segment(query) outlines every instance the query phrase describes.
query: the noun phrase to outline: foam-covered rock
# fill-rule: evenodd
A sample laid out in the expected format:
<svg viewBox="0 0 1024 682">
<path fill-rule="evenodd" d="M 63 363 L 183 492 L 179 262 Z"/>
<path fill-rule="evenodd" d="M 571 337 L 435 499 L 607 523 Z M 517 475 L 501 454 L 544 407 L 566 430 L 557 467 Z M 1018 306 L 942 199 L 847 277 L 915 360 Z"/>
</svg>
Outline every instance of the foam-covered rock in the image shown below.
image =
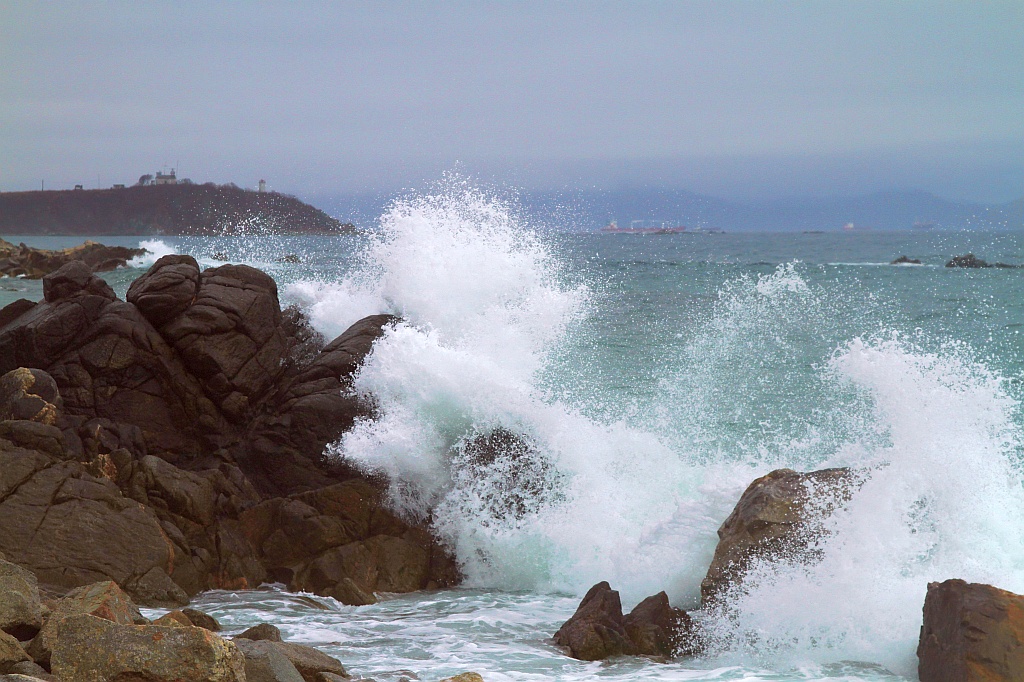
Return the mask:
<svg viewBox="0 0 1024 682">
<path fill-rule="evenodd" d="M 753 481 L 744 492 L 733 511 L 718 530 L 719 541 L 713 559 L 700 587 L 704 605 L 710 604 L 727 590 L 740 584 L 752 561 L 801 553 L 818 532 L 816 524 L 851 495 L 857 484 L 856 478 L 847 468 L 833 468 L 803 474 L 789 469 L 776 470 Z"/>
</svg>

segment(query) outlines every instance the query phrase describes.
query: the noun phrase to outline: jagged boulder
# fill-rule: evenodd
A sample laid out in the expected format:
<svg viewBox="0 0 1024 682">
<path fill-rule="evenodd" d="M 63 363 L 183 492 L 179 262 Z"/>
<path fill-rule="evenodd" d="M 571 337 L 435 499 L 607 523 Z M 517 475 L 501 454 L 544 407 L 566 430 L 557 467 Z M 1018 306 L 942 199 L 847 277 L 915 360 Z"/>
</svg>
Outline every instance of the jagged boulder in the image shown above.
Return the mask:
<svg viewBox="0 0 1024 682">
<path fill-rule="evenodd" d="M 322 459 L 325 447 L 339 438 L 359 417 L 371 415 L 370 407 L 348 391 L 352 374 L 369 353 L 373 345 L 398 318 L 391 315 L 373 315 L 360 320 L 316 353 L 311 352 L 314 345 L 301 320 L 291 319 L 288 325 L 304 362 L 293 367 L 263 414 L 253 422 L 246 448 L 236 456 L 263 491 L 277 496 L 327 487 L 341 478 L 352 478 L 358 474 L 340 464 L 326 471 Z"/>
<path fill-rule="evenodd" d="M 685 611 L 671 606 L 666 593 L 663 591 L 640 602 L 623 620 L 626 633 L 633 644 L 637 654 L 670 657 L 696 654 L 699 648 L 693 621 Z"/>
<path fill-rule="evenodd" d="M 776 470 L 753 481 L 744 492 L 733 511 L 718 530 L 719 540 L 712 562 L 701 585 L 703 604 L 708 605 L 742 582 L 744 575 L 754 560 L 793 555 L 806 551 L 807 543 L 819 534 L 818 523 L 851 496 L 859 480 L 848 468 L 834 468 L 807 473 L 799 473 L 789 469 Z"/>
<path fill-rule="evenodd" d="M 145 680 L 149 682 L 177 682 L 183 680 L 203 680 L 207 682 L 246 682 L 244 658 L 233 643 L 199 627 L 165 627 L 149 625 L 120 625 L 88 614 L 67 617 L 60 624 L 51 659 L 52 672 L 63 682 L 94 682 L 98 680 Z"/>
<path fill-rule="evenodd" d="M 618 591 L 612 590 L 608 582 L 600 582 L 591 588 L 581 602 L 575 614 L 554 634 L 554 641 L 561 646 L 568 648 L 571 656 L 581 660 L 600 660 L 610 656 L 636 653 L 634 645 L 627 635 Z"/>
<path fill-rule="evenodd" d="M 305 682 L 317 682 L 318 676 L 322 673 L 337 675 L 343 677 L 348 677 L 346 670 L 340 661 L 312 647 L 286 642 L 265 641 L 255 643 L 260 646 L 270 646 L 283 655 L 297 670 Z"/>
<path fill-rule="evenodd" d="M 280 629 L 271 624 L 265 623 L 261 623 L 251 627 L 237 635 L 235 639 L 246 639 L 256 641 L 274 641 L 278 642 L 283 641 Z"/>
<path fill-rule="evenodd" d="M 642 600 L 628 615 L 623 616 L 618 592 L 613 590 L 606 581 L 593 586 L 584 597 L 575 613 L 554 636 L 555 642 L 568 649 L 571 656 L 581 660 L 598 660 L 617 655 L 643 655 L 669 657 L 696 654 L 699 644 L 693 621 L 685 611 L 672 607 L 664 591 Z"/>
<path fill-rule="evenodd" d="M 283 359 L 288 349 L 288 341 L 282 328 L 277 286 L 273 279 L 261 271 L 246 265 L 225 265 L 203 271 L 191 305 L 161 326 L 161 333 L 175 349 L 193 375 L 200 378 L 206 395 L 232 420 L 241 421 L 251 416 L 253 409 L 281 376 Z"/>
<path fill-rule="evenodd" d="M 986 585 L 951 579 L 943 583 L 929 583 L 923 611 L 923 622 L 917 654 L 919 659 L 919 677 L 922 682 L 986 682 L 1020 680 L 1024 671 L 1024 596 Z"/>
<path fill-rule="evenodd" d="M 73 262 L 44 278 L 45 301 L 19 315 L 0 330 L 0 371 L 6 372 L 21 366 L 46 370 L 57 384 L 68 418 L 86 420 L 101 418 L 138 427 L 150 454 L 157 454 L 172 461 L 192 459 L 204 451 L 212 451 L 232 440 L 231 430 L 212 402 L 206 397 L 198 380 L 187 371 L 180 358 L 135 306 L 117 300 L 109 286 L 80 263 Z"/>
<path fill-rule="evenodd" d="M 222 628 L 217 620 L 212 616 L 204 612 L 191 608 L 184 608 L 181 611 L 189 620 L 193 625 L 215 632 L 220 632 Z"/>
<path fill-rule="evenodd" d="M 245 511 L 239 518 L 250 544 L 260 549 L 262 560 L 273 578 L 289 584 L 290 588 L 331 596 L 347 604 L 374 603 L 373 591 L 408 592 L 434 585 L 450 585 L 458 580 L 454 561 L 427 533 L 410 526 L 382 508 L 380 492 L 365 481 L 353 480 L 320 489 L 265 501 Z"/>
</svg>

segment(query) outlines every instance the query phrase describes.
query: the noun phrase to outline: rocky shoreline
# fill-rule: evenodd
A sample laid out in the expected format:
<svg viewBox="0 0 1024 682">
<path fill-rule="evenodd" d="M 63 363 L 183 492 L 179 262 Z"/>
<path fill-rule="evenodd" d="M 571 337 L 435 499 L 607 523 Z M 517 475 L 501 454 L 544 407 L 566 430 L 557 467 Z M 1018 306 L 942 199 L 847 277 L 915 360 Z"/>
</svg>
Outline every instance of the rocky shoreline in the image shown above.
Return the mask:
<svg viewBox="0 0 1024 682">
<path fill-rule="evenodd" d="M 302 680 L 328 682 L 348 676 L 341 663 L 306 647 L 281 642 L 272 625 L 227 641 L 205 614 L 180 608 L 205 589 L 250 589 L 271 581 L 354 605 L 375 603 L 377 592 L 405 593 L 459 584 L 459 566 L 423 523 L 397 517 L 384 503 L 384 482 L 321 456 L 327 444 L 339 438 L 359 418 L 374 415 L 374 405 L 347 391 L 357 367 L 396 317 L 383 314 L 363 318 L 330 343 L 314 331 L 298 309 L 281 308 L 274 279 L 247 265 L 227 265 L 202 271 L 190 256 L 164 256 L 132 284 L 123 302 L 86 262 L 72 259 L 43 277 L 44 301 L 15 301 L 0 312 L 0 614 L 0 681 L 16 674 L 65 681 L 112 679 Z M 782 555 L 814 559 L 811 540 L 822 531 L 821 520 L 848 501 L 862 480 L 853 470 L 832 469 L 815 472 L 775 471 L 752 482 L 719 530 L 720 542 L 701 588 L 704 608 L 713 608 L 741 584 L 749 563 Z M 975 679 L 939 675 L 935 670 L 983 669 L 1002 680 L 1024 668 L 1024 598 L 994 588 L 949 581 L 929 587 L 920 647 L 922 680 Z M 705 647 L 698 619 L 670 605 L 664 592 L 654 595 L 623 616 L 618 594 L 606 583 L 597 584 L 553 639 L 573 656 L 587 661 L 625 654 L 667 658 L 699 654 Z M 514 433 L 499 431 L 474 441 L 468 451 L 483 466 L 501 449 L 526 447 Z M 144 622 L 135 605 L 174 609 L 153 623 Z M 509 499 L 509 513 L 522 501 Z"/>
</svg>

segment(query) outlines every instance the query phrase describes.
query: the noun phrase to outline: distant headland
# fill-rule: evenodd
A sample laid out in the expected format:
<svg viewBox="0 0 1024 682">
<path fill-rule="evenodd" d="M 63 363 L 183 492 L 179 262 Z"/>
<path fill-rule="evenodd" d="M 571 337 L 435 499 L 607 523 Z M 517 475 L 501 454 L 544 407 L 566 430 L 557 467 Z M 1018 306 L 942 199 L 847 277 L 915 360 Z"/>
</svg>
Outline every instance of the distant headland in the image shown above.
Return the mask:
<svg viewBox="0 0 1024 682">
<path fill-rule="evenodd" d="M 219 185 L 212 183 L 198 184 L 178 180 L 172 175 L 143 176 L 135 186 L 116 185 L 109 189 L 84 190 L 80 185 L 73 190 L 48 190 L 0 193 L 0 235 L 181 235 L 278 234 L 332 234 L 355 229 L 351 224 L 345 224 L 295 197 L 265 190 L 265 184 L 261 181 L 259 191 L 243 189 L 233 184 Z"/>
</svg>

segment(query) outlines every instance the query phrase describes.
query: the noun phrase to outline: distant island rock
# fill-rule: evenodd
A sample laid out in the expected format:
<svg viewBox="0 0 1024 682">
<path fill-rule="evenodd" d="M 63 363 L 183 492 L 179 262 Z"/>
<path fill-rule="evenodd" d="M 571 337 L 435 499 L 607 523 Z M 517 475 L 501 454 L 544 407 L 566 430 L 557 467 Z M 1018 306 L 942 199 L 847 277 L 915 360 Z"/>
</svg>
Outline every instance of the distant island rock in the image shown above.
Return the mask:
<svg viewBox="0 0 1024 682">
<path fill-rule="evenodd" d="M 57 250 L 38 249 L 21 244 L 15 245 L 0 238 L 0 276 L 23 277 L 30 279 L 39 279 L 74 260 L 83 261 L 92 272 L 103 272 L 126 266 L 128 260 L 141 256 L 146 253 L 146 249 L 117 246 L 108 246 L 91 241 L 69 248 Z"/>
<path fill-rule="evenodd" d="M 922 264 L 922 261 L 918 259 L 912 259 L 905 255 L 901 255 L 890 263 L 892 265 L 902 265 L 907 264 L 918 265 Z"/>
<path fill-rule="evenodd" d="M 946 263 L 945 267 L 950 268 L 992 268 L 1015 269 L 1020 268 L 1023 266 L 998 262 L 991 264 L 984 260 L 977 257 L 972 253 L 960 256 L 956 256 Z"/>
<path fill-rule="evenodd" d="M 124 187 L 98 190 L 37 191 L 0 193 L 0 234 L 35 235 L 186 235 L 193 236 L 247 234 L 331 234 L 354 230 L 352 224 L 345 224 L 297 198 L 279 193 L 246 190 L 234 185 L 196 184 L 173 184 Z"/>
</svg>

